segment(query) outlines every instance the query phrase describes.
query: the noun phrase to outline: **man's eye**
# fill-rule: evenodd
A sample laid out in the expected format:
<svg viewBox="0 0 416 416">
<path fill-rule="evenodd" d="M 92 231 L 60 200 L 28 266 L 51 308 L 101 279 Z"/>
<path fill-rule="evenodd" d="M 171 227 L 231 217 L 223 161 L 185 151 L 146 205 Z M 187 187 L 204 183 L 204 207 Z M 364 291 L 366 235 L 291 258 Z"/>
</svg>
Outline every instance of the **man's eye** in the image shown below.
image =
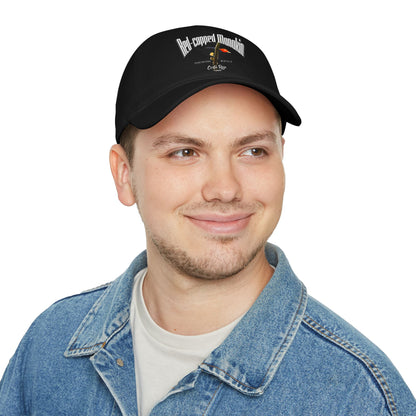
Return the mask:
<svg viewBox="0 0 416 416">
<path fill-rule="evenodd" d="M 264 149 L 260 148 L 252 148 L 247 150 L 242 153 L 243 156 L 250 156 L 259 157 L 264 156 L 266 155 L 266 151 Z"/>
<path fill-rule="evenodd" d="M 181 149 L 170 153 L 170 155 L 168 156 L 172 157 L 183 158 L 192 157 L 196 155 L 196 152 L 192 149 Z"/>
</svg>

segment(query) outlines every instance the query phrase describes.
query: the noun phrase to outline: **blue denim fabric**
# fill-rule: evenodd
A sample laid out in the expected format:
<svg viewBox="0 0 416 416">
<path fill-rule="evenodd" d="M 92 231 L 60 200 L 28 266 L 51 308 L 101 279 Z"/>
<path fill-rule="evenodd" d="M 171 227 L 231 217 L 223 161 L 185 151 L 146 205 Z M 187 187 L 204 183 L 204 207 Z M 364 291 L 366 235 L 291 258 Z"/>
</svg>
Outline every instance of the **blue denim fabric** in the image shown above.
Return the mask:
<svg viewBox="0 0 416 416">
<path fill-rule="evenodd" d="M 251 415 L 296 415 L 412 416 L 416 414 L 416 401 L 395 368 L 382 352 L 347 323 L 307 294 L 304 286 L 293 273 L 283 253 L 277 247 L 267 244 L 266 251 L 269 262 L 276 267 L 274 275 L 255 303 L 229 336 L 198 368 L 181 380 L 153 410 L 151 415 Z M 134 277 L 139 270 L 146 266 L 146 254 L 142 253 L 135 259 L 126 272 L 111 284 L 62 300 L 54 304 L 35 321 L 21 342 L 6 371 L 0 385 L 0 416 L 41 415 L 64 415 L 137 416 L 134 362 L 129 316 L 129 308 Z"/>
</svg>

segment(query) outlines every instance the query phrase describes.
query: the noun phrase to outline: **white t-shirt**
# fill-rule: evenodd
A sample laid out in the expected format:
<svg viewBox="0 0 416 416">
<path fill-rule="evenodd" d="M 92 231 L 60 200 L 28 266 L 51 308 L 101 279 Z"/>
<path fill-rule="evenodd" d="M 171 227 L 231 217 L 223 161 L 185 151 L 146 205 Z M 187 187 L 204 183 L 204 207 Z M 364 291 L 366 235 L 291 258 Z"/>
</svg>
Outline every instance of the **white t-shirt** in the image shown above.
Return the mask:
<svg viewBox="0 0 416 416">
<path fill-rule="evenodd" d="M 241 317 L 224 327 L 212 332 L 200 335 L 192 336 L 179 335 L 166 331 L 155 323 L 148 312 L 143 297 L 142 289 L 143 281 L 148 269 L 143 269 L 135 277 L 130 313 L 135 363 L 137 397 L 140 416 L 147 416 L 155 405 L 164 398 L 171 389 L 186 375 L 195 370 L 204 359 L 217 347 L 222 343 L 239 321 Z"/>
</svg>

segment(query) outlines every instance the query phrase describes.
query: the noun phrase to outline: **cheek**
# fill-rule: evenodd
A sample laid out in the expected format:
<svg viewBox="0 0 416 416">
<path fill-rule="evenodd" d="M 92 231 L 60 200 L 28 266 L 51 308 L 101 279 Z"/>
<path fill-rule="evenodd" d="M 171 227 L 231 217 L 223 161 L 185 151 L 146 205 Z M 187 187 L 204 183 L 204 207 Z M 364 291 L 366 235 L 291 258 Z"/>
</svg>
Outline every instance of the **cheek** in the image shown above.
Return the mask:
<svg viewBox="0 0 416 416">
<path fill-rule="evenodd" d="M 246 174 L 246 189 L 249 193 L 252 199 L 257 200 L 263 204 L 265 208 L 279 207 L 281 206 L 285 189 L 285 175 L 283 165 L 279 163 L 274 165 L 270 168 L 261 170 L 255 175 Z"/>
<path fill-rule="evenodd" d="M 141 173 L 140 177 L 137 178 L 136 192 L 139 209 L 143 216 L 153 216 L 157 213 L 161 215 L 174 212 L 180 206 L 189 201 L 192 196 L 193 190 L 195 187 L 191 177 L 187 175 L 171 171 L 165 167 L 161 168 L 157 166 L 148 165 Z"/>
<path fill-rule="evenodd" d="M 265 176 L 262 182 L 264 199 L 262 200 L 265 210 L 265 218 L 267 226 L 269 230 L 274 230 L 280 219 L 282 211 L 285 186 L 285 176 L 283 168 Z"/>
</svg>

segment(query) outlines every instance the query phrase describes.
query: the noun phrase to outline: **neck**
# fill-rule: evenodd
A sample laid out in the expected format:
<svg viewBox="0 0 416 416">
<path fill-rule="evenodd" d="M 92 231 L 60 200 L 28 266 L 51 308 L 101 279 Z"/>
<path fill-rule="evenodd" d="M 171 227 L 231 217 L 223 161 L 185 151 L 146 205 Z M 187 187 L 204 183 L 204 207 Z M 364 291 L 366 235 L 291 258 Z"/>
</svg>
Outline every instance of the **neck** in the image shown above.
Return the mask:
<svg viewBox="0 0 416 416">
<path fill-rule="evenodd" d="M 146 306 L 153 320 L 160 326 L 170 332 L 185 335 L 197 335 L 210 332 L 229 324 L 247 311 L 255 301 L 272 276 L 273 270 L 267 261 L 264 250 L 261 250 L 248 266 L 237 274 L 233 276 L 217 280 L 202 279 L 180 274 L 168 264 L 159 261 L 155 262 L 152 255 L 148 252 L 148 271 L 143 284 L 143 294 Z"/>
</svg>

